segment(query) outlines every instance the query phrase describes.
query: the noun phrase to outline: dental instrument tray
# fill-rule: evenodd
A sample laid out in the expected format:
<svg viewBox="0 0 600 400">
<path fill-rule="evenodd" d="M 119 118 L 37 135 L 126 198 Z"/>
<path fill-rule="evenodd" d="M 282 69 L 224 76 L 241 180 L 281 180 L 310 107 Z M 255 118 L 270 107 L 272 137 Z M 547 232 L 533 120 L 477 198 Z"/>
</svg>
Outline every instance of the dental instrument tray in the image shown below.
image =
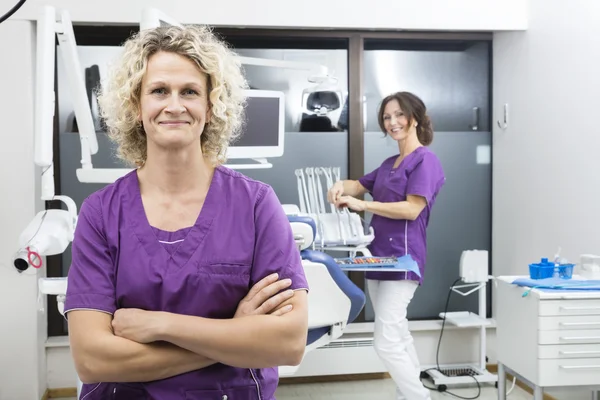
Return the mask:
<svg viewBox="0 0 600 400">
<path fill-rule="evenodd" d="M 561 264 L 549 262 L 547 258 L 542 258 L 540 263 L 534 263 L 529 265 L 530 278 L 535 280 L 540 279 L 544 279 L 551 278 L 572 279 L 574 264 Z"/>
<path fill-rule="evenodd" d="M 411 271 L 415 273 L 420 277 L 420 272 L 417 264 L 410 255 L 399 257 L 394 256 L 388 257 L 382 257 L 366 256 L 342 258 L 335 258 L 334 260 L 342 270 L 355 271 L 370 271 L 393 272 Z"/>
</svg>

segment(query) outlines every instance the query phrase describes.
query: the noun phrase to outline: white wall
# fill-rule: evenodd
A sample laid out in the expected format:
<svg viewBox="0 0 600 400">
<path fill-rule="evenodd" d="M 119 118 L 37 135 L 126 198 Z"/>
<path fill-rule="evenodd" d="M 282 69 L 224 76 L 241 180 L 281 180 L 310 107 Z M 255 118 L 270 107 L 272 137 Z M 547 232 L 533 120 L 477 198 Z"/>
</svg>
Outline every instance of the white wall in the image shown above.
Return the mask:
<svg viewBox="0 0 600 400">
<path fill-rule="evenodd" d="M 299 1 L 261 0 L 227 0 L 217 1 L 199 0 L 195 1 L 183 0 L 106 0 L 94 3 L 80 0 L 29 0 L 13 18 L 36 18 L 38 6 L 48 4 L 69 10 L 74 21 L 97 22 L 139 23 L 140 11 L 145 7 L 156 7 L 183 23 L 201 23 L 222 26 L 319 28 L 434 30 L 490 31 L 498 30 L 514 30 L 527 29 L 527 1 L 520 0 L 372 0 L 367 3 L 360 0 L 331 0 L 312 4 Z"/>
<path fill-rule="evenodd" d="M 45 369 L 46 365 L 44 345 L 47 331 L 45 314 L 38 312 L 37 279 L 36 275 L 19 275 L 12 266 L 12 258 L 17 249 L 19 234 L 42 206 L 36 184 L 38 171 L 33 162 L 33 106 L 35 31 L 32 23 L 25 21 L 8 21 L 0 24 L 0 52 L 3 56 L 0 65 L 0 81 L 2 85 L 2 94 L 0 98 L 0 119 L 2 123 L 0 130 L 0 177 L 4 193 L 0 200 L 0 382 L 0 400 L 25 399 L 40 399 L 46 387 Z"/>
<path fill-rule="evenodd" d="M 573 261 L 578 261 L 581 253 L 600 253 L 600 137 L 597 119 L 600 111 L 600 73 L 600 47 L 597 40 L 600 35 L 600 2 L 580 0 L 569 2 L 568 11 L 563 0 L 530 0 L 530 18 L 528 32 L 495 33 L 494 38 L 494 104 L 495 120 L 501 119 L 502 104 L 509 103 L 509 126 L 504 132 L 495 126 L 493 141 L 493 265 L 495 274 L 528 274 L 527 265 L 543 256 L 552 257 L 558 247 L 562 247 L 562 255 Z"/>
<path fill-rule="evenodd" d="M 19 234 L 41 208 L 35 168 L 33 162 L 33 108 L 35 28 L 29 21 L 37 16 L 40 5 L 47 4 L 68 9 L 75 22 L 104 22 L 137 23 L 142 6 L 156 6 L 183 22 L 205 23 L 224 26 L 338 28 L 361 29 L 462 30 L 518 30 L 527 28 L 527 3 L 522 0 L 455 0 L 451 2 L 444 0 L 372 0 L 367 8 L 362 1 L 333 0 L 322 4 L 319 12 L 298 2 L 229 0 L 219 2 L 171 0 L 130 0 L 126 2 L 115 0 L 94 3 L 77 0 L 29 0 L 10 20 L 0 24 L 0 53 L 3 57 L 0 67 L 3 94 L 0 98 L 0 116 L 3 123 L 0 132 L 0 139 L 4 145 L 0 147 L 0 177 L 3 187 L 11 190 L 0 201 L 0 309 L 2 325 L 0 347 L 0 400 L 40 399 L 47 385 L 53 387 L 74 386 L 72 363 L 66 346 L 48 347 L 48 366 L 43 346 L 46 341 L 46 314 L 38 310 L 37 277 L 17 275 L 11 265 Z M 427 351 L 437 336 L 434 331 L 418 339 L 417 346 Z M 452 350 L 460 340 L 449 335 L 444 347 Z M 9 10 L 14 1 L 2 0 L 0 10 Z M 282 7 L 292 7 L 292 12 L 284 12 Z M 564 125 L 568 127 L 570 122 L 563 120 Z M 265 12 L 255 13 L 262 8 Z"/>
<path fill-rule="evenodd" d="M 502 104 L 509 103 L 509 126 L 505 132 L 495 127 L 493 140 L 493 266 L 495 275 L 528 274 L 527 265 L 544 256 L 551 257 L 560 245 L 563 255 L 576 263 L 582 253 L 600 254 L 600 156 L 600 137 L 597 119 L 600 111 L 600 74 L 600 47 L 597 40 L 600 35 L 600 2 L 581 0 L 567 2 L 556 0 L 529 0 L 529 26 L 527 32 L 496 33 L 494 37 L 494 101 L 495 121 L 502 118 Z M 554 398 L 571 400 L 590 398 L 586 390 L 568 391 L 564 390 L 549 390 Z"/>
</svg>

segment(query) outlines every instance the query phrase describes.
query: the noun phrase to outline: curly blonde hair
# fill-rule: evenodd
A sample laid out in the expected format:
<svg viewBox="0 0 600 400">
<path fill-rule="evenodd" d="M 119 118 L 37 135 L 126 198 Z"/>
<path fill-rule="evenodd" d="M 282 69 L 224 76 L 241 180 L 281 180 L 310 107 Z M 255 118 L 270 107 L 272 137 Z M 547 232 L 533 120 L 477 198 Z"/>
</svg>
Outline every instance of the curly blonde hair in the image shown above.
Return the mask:
<svg viewBox="0 0 600 400">
<path fill-rule="evenodd" d="M 108 136 L 116 143 L 119 157 L 129 164 L 140 166 L 145 163 L 147 155 L 147 139 L 141 123 L 138 119 L 139 111 L 142 79 L 146 71 L 149 58 L 154 54 L 161 51 L 170 52 L 186 57 L 195 63 L 208 77 L 208 99 L 212 116 L 205 126 L 201 136 L 201 146 L 204 155 L 209 157 L 216 165 L 226 162 L 227 147 L 239 136 L 242 127 L 245 102 L 244 90 L 248 87 L 242 72 L 240 63 L 235 54 L 225 43 L 218 39 L 207 26 L 187 26 L 183 27 L 169 26 L 142 31 L 135 34 L 125 42 L 122 55 L 113 66 L 106 82 L 98 92 L 98 103 L 101 117 L 108 130 Z"/>
</svg>

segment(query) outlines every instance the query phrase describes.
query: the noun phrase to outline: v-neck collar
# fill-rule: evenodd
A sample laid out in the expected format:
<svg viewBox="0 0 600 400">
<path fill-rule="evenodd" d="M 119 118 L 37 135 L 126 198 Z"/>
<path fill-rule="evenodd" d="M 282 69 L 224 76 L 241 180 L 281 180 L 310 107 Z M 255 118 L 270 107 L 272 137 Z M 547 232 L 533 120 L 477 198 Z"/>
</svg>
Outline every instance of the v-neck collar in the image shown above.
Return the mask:
<svg viewBox="0 0 600 400">
<path fill-rule="evenodd" d="M 414 157 L 414 155 L 423 150 L 420 150 L 426 146 L 419 146 L 405 157 L 401 160 L 397 167 L 394 167 L 396 161 L 399 156 L 399 154 L 395 156 L 392 157 L 392 161 L 390 167 L 390 172 L 393 173 L 398 170 L 400 170 L 408 161 L 406 160 L 409 160 Z"/>
<path fill-rule="evenodd" d="M 174 244 L 175 248 L 171 253 L 160 243 L 156 233 L 159 229 L 150 225 L 142 200 L 139 179 L 135 170 L 129 177 L 132 181 L 130 185 L 131 191 L 131 205 L 133 212 L 133 217 L 130 221 L 135 234 L 145 250 L 150 257 L 165 259 L 166 263 L 164 268 L 168 271 L 176 271 L 184 267 L 199 247 L 209 231 L 215 216 L 215 208 L 218 199 L 216 187 L 220 185 L 219 181 L 221 178 L 218 166 L 213 174 L 203 206 L 193 226 L 187 228 L 187 233 L 180 243 Z"/>
</svg>

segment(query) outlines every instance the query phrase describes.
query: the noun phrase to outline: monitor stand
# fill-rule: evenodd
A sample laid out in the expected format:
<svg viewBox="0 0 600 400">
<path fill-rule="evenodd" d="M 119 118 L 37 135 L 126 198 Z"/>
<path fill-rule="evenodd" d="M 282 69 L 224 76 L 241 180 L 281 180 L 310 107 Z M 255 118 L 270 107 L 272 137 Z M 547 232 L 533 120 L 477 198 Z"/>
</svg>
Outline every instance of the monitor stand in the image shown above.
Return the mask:
<svg viewBox="0 0 600 400">
<path fill-rule="evenodd" d="M 251 169 L 269 169 L 273 167 L 273 165 L 272 164 L 268 162 L 266 158 L 253 158 L 252 160 L 256 161 L 256 163 L 244 164 L 225 164 L 224 166 L 229 168 L 232 169 L 238 170 Z"/>
</svg>

